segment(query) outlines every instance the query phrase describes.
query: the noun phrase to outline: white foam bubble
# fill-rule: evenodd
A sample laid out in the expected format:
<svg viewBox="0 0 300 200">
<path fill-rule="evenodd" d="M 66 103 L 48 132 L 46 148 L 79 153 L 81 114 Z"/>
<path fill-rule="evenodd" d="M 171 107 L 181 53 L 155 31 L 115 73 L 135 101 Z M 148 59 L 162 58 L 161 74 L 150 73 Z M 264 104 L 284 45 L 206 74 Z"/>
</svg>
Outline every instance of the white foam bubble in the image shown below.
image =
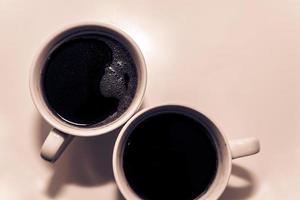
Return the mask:
<svg viewBox="0 0 300 200">
<path fill-rule="evenodd" d="M 127 109 L 131 102 L 134 96 L 136 88 L 137 82 L 137 78 L 136 69 L 133 61 L 129 53 L 124 49 L 120 49 L 121 46 L 109 39 L 106 40 L 104 40 L 108 46 L 112 49 L 112 62 L 105 67 L 105 73 L 101 79 L 99 86 L 100 92 L 106 97 L 113 97 L 119 100 L 118 112 L 123 113 Z"/>
</svg>

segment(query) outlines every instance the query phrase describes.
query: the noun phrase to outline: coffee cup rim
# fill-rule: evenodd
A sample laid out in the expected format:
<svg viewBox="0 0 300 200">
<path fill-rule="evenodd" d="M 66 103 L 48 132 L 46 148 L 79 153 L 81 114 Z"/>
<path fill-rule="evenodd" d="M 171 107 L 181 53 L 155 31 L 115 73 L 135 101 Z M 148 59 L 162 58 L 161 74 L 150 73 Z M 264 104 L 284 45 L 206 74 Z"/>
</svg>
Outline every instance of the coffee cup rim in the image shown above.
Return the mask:
<svg viewBox="0 0 300 200">
<path fill-rule="evenodd" d="M 73 24 L 64 27 L 49 36 L 42 44 L 35 55 L 31 66 L 29 78 L 30 92 L 34 105 L 45 120 L 54 127 L 68 134 L 76 136 L 93 136 L 108 133 L 118 128 L 127 122 L 138 110 L 142 103 L 144 97 L 147 81 L 147 71 L 144 57 L 140 49 L 134 40 L 126 33 L 115 26 L 110 24 L 95 22 L 83 22 L 79 23 Z M 102 35 L 107 35 L 116 39 L 123 43 L 129 50 L 137 67 L 138 77 L 138 83 L 135 96 L 127 110 L 122 115 L 112 122 L 104 125 L 89 127 L 82 127 L 70 124 L 62 120 L 55 115 L 47 105 L 42 93 L 40 85 L 41 72 L 43 63 L 45 62 L 45 58 L 54 47 L 64 38 L 73 34 L 78 31 L 87 31 L 85 30 L 99 31 Z"/>
<path fill-rule="evenodd" d="M 214 133 L 218 139 L 217 143 L 218 157 L 218 162 L 222 162 L 221 165 L 218 163 L 217 172 L 216 176 L 206 191 L 198 196 L 197 199 L 206 200 L 216 199 L 220 197 L 227 185 L 231 172 L 232 164 L 232 160 L 231 153 L 228 140 L 216 125 L 217 124 L 201 112 L 190 107 L 186 105 L 172 104 L 163 104 L 144 109 L 135 114 L 123 127 L 120 132 L 115 143 L 113 154 L 113 170 L 115 179 L 119 189 L 125 198 L 135 200 L 141 199 L 134 191 L 130 186 L 126 179 L 122 166 L 124 145 L 132 130 L 138 124 L 146 118 L 153 115 L 162 113 L 170 111 L 175 111 L 176 113 L 187 114 L 184 112 L 187 112 L 189 116 L 195 119 L 200 116 L 208 122 L 210 126 L 214 126 L 208 128 L 215 128 Z M 198 119 L 199 123 L 201 121 Z"/>
</svg>

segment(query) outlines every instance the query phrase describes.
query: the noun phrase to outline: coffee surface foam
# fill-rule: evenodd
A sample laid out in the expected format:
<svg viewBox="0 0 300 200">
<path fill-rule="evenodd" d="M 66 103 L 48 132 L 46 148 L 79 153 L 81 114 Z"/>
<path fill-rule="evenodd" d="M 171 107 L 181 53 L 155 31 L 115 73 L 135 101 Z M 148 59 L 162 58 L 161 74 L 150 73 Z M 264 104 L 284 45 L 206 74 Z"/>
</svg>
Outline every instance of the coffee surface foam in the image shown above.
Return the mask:
<svg viewBox="0 0 300 200">
<path fill-rule="evenodd" d="M 115 39 L 105 36 L 94 34 L 77 36 L 59 45 L 49 56 L 45 65 L 42 78 L 43 90 L 45 98 L 49 106 L 55 114 L 67 122 L 73 124 L 81 126 L 92 126 L 106 124 L 113 121 L 123 114 L 130 105 L 135 95 L 137 84 L 137 72 L 135 64 L 130 54 L 127 50 L 125 46 Z"/>
</svg>

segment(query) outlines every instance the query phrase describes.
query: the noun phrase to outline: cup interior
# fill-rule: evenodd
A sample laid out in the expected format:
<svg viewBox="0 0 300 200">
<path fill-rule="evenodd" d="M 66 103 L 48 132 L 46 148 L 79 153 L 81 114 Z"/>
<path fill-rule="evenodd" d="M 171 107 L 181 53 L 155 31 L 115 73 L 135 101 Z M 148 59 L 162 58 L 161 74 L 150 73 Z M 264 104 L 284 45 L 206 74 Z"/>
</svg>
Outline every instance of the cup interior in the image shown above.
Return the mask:
<svg viewBox="0 0 300 200">
<path fill-rule="evenodd" d="M 218 163 L 217 169 L 215 177 L 207 190 L 199 195 L 196 199 L 217 199 L 221 195 L 225 188 L 227 184 L 231 171 L 231 156 L 230 151 L 227 140 L 222 134 L 213 122 L 204 115 L 197 111 L 185 106 L 175 105 L 162 105 L 164 106 L 155 107 L 141 111 L 128 121 L 122 129 L 116 142 L 113 155 L 113 168 L 116 181 L 119 188 L 122 193 L 126 199 L 142 199 L 134 191 L 130 186 L 125 176 L 125 173 L 123 167 L 123 155 L 126 142 L 130 135 L 137 125 L 138 125 L 146 119 L 152 116 L 158 115 L 164 113 L 175 113 L 185 115 L 194 119 L 201 124 L 207 128 L 214 143 L 217 151 Z"/>
<path fill-rule="evenodd" d="M 142 54 L 136 43 L 125 33 L 113 26 L 105 24 L 82 24 L 65 28 L 50 36 L 50 39 L 44 44 L 34 60 L 30 76 L 30 83 L 31 95 L 34 103 L 38 110 L 46 121 L 56 128 L 68 134 L 82 136 L 89 136 L 98 135 L 110 132 L 124 124 L 138 109 L 142 102 L 146 86 L 146 65 Z M 96 34 L 106 36 L 114 39 L 121 43 L 128 51 L 131 55 L 135 64 L 137 73 L 137 86 L 135 95 L 126 111 L 119 117 L 109 123 L 102 125 L 90 127 L 82 127 L 71 124 L 59 118 L 49 107 L 43 94 L 42 85 L 42 72 L 48 57 L 58 46 L 74 37 L 86 34 Z"/>
</svg>

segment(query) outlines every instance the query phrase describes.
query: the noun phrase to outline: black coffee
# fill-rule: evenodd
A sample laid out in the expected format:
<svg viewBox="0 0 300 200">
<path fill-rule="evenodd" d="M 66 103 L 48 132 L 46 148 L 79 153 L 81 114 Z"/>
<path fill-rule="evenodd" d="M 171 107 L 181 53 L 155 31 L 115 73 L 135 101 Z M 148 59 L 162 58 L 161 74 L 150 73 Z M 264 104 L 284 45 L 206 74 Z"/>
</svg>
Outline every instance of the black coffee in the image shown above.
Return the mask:
<svg viewBox="0 0 300 200">
<path fill-rule="evenodd" d="M 151 200 L 159 199 L 164 200 L 168 199 L 191 200 L 196 198 L 206 191 L 216 175 L 217 164 L 217 152 L 214 143 L 205 127 L 191 118 L 184 115 L 172 113 L 166 113 L 150 117 L 137 126 L 129 137 L 124 150 L 123 163 L 124 172 L 130 186 L 142 199 Z"/>
<path fill-rule="evenodd" d="M 88 34 L 77 36 L 61 44 L 50 54 L 44 67 L 42 83 L 45 98 L 54 113 L 61 118 L 69 123 L 81 126 L 89 126 L 101 123 L 103 124 L 108 123 L 119 117 L 129 106 L 135 94 L 137 85 L 137 74 L 136 67 L 130 54 L 122 44 L 116 40 L 108 37 L 95 34 Z"/>
</svg>

